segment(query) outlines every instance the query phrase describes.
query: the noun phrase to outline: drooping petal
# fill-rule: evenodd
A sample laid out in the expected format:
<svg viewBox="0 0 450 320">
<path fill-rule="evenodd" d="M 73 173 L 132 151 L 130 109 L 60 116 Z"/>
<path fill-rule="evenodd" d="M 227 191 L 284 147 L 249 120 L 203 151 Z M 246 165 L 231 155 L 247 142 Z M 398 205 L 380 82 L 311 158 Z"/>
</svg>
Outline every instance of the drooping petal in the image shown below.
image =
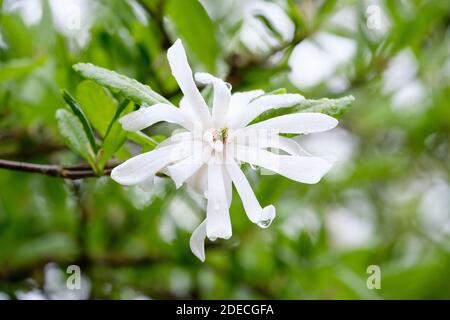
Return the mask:
<svg viewBox="0 0 450 320">
<path fill-rule="evenodd" d="M 214 90 L 214 96 L 212 110 L 212 121 L 216 128 L 222 128 L 226 123 L 226 118 L 229 104 L 231 96 L 231 90 L 229 86 L 222 79 L 215 77 L 210 74 L 206 73 L 196 73 L 195 76 L 196 81 L 206 85 L 209 84 L 213 84 Z"/>
<path fill-rule="evenodd" d="M 194 154 L 168 167 L 168 171 L 170 176 L 175 183 L 176 187 L 177 188 L 181 187 L 182 184 L 193 175 L 202 167 L 204 163 L 208 161 L 210 157 L 212 152 L 212 148 L 206 145 L 193 149 L 196 150 Z M 200 141 L 195 144 L 202 144 Z"/>
<path fill-rule="evenodd" d="M 219 164 L 210 162 L 208 165 L 208 188 L 207 211 L 207 220 L 206 227 L 207 235 L 210 240 L 214 240 L 217 238 L 227 239 L 231 237 L 232 231 L 230 217 L 228 207 L 228 202 L 224 182 L 222 164 Z"/>
<path fill-rule="evenodd" d="M 277 133 L 304 134 L 315 132 L 321 132 L 329 130 L 335 127 L 339 123 L 336 119 L 330 116 L 320 113 L 298 113 L 294 114 L 283 115 L 250 125 L 245 130 L 271 130 Z"/>
<path fill-rule="evenodd" d="M 226 167 L 227 171 L 232 180 L 241 199 L 246 213 L 248 217 L 252 222 L 257 224 L 262 227 L 268 227 L 273 219 L 275 218 L 275 209 L 272 205 L 262 208 L 257 199 L 247 179 L 242 171 L 239 167 L 234 160 L 231 159 L 227 162 Z"/>
<path fill-rule="evenodd" d="M 249 91 L 241 92 L 236 92 L 232 94 L 229 105 L 228 114 L 227 118 L 231 119 L 244 108 L 254 99 L 264 94 L 264 90 L 253 90 Z"/>
<path fill-rule="evenodd" d="M 243 127 L 249 123 L 258 116 L 264 112 L 272 109 L 285 108 L 293 106 L 301 102 L 305 98 L 301 95 L 297 94 L 281 94 L 277 95 L 268 95 L 260 97 L 252 101 L 249 105 L 245 107 L 236 115 L 229 121 L 229 126 L 232 128 L 238 128 Z"/>
<path fill-rule="evenodd" d="M 189 130 L 193 129 L 193 125 L 189 118 L 188 119 L 180 109 L 168 104 L 156 104 L 150 107 L 146 106 L 141 107 L 139 110 L 129 113 L 122 117 L 119 121 L 122 125 L 123 129 L 129 131 L 139 131 L 144 129 L 158 122 L 164 121 L 166 122 L 178 124 Z"/>
<path fill-rule="evenodd" d="M 168 49 L 167 56 L 173 74 L 181 90 L 186 98 L 188 103 L 201 122 L 210 126 L 211 118 L 207 105 L 195 84 L 192 74 L 192 71 L 188 62 L 185 50 L 180 39 L 179 39 Z"/>
<path fill-rule="evenodd" d="M 327 173 L 332 166 L 332 162 L 319 157 L 303 156 L 278 155 L 268 151 L 254 148 L 248 148 L 236 146 L 234 155 L 238 160 L 262 167 L 296 181 L 309 184 L 316 184 Z"/>
<path fill-rule="evenodd" d="M 181 160 L 189 155 L 191 151 L 190 145 L 176 144 L 153 150 L 149 152 L 138 155 L 126 161 L 113 169 L 111 173 L 111 178 L 122 185 L 133 185 L 140 184 L 156 174 L 160 170 L 172 162 Z"/>
<path fill-rule="evenodd" d="M 205 253 L 204 244 L 206 237 L 206 230 L 207 220 L 205 219 L 202 223 L 201 222 L 193 232 L 190 238 L 190 247 L 193 254 L 203 262 L 205 261 Z"/>
</svg>

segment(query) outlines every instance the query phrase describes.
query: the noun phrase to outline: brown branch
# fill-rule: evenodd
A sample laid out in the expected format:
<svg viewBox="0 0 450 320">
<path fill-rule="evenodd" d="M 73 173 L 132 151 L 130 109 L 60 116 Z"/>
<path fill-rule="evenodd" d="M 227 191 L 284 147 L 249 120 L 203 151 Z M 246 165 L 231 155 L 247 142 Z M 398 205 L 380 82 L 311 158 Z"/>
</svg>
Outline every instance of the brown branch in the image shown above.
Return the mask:
<svg viewBox="0 0 450 320">
<path fill-rule="evenodd" d="M 68 179 L 79 179 L 91 177 L 98 177 L 99 175 L 94 172 L 87 164 L 83 164 L 72 166 L 65 166 L 54 164 L 37 164 L 22 162 L 6 160 L 0 159 L 0 168 L 9 170 L 42 174 L 54 177 L 58 177 Z M 100 175 L 110 175 L 112 169 L 120 163 L 117 162 L 112 162 L 108 164 Z"/>
</svg>

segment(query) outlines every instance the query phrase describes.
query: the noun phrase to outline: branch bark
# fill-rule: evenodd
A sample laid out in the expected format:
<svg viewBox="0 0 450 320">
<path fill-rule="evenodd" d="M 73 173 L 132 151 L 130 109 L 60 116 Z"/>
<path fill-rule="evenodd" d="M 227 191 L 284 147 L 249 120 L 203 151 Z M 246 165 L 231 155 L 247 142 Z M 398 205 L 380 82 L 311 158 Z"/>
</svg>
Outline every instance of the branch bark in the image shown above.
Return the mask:
<svg viewBox="0 0 450 320">
<path fill-rule="evenodd" d="M 98 177 L 98 175 L 90 168 L 88 164 L 73 165 L 69 166 L 64 166 L 56 164 L 38 164 L 14 161 L 0 159 L 0 168 L 9 170 L 42 174 L 54 177 L 69 179 L 79 179 L 91 177 Z M 116 161 L 117 162 L 111 162 L 106 165 L 101 175 L 105 176 L 110 174 L 113 168 L 121 163 Z"/>
</svg>

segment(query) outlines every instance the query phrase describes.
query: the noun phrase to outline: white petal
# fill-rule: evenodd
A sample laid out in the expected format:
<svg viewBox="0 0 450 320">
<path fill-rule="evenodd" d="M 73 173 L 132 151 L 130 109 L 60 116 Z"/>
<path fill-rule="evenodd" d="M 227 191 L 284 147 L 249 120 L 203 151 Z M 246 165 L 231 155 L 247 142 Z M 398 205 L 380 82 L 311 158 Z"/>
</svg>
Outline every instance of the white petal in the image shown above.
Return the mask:
<svg viewBox="0 0 450 320">
<path fill-rule="evenodd" d="M 239 113 L 229 120 L 229 126 L 232 128 L 239 128 L 245 126 L 262 113 L 271 109 L 274 109 L 291 107 L 301 102 L 305 98 L 301 95 L 297 94 L 281 94 L 277 95 L 268 95 L 260 97 L 254 100 L 247 106 L 242 109 Z"/>
<path fill-rule="evenodd" d="M 264 94 L 264 90 L 253 90 L 249 91 L 241 92 L 236 92 L 232 94 L 230 101 L 228 113 L 228 118 L 233 118 L 235 114 L 239 112 L 245 107 L 254 99 Z"/>
<path fill-rule="evenodd" d="M 193 254 L 203 262 L 205 261 L 205 251 L 204 244 L 206 237 L 206 220 L 207 222 L 206 218 L 193 232 L 190 238 L 190 247 Z"/>
<path fill-rule="evenodd" d="M 255 165 L 260 166 L 296 181 L 309 184 L 313 184 L 319 182 L 322 177 L 329 171 L 333 163 L 330 161 L 318 157 L 300 156 L 278 155 L 264 150 L 260 150 L 253 148 L 248 148 L 237 146 L 235 148 L 235 157 L 239 160 Z"/>
<path fill-rule="evenodd" d="M 195 84 L 192 74 L 192 71 L 189 65 L 184 48 L 181 41 L 179 39 L 168 49 L 167 56 L 172 72 L 181 90 L 186 98 L 188 103 L 200 121 L 209 127 L 211 121 L 211 117 L 207 106 L 203 98 Z"/>
<path fill-rule="evenodd" d="M 140 184 L 156 174 L 160 170 L 172 162 L 181 160 L 189 155 L 191 151 L 189 146 L 182 144 L 177 144 L 153 150 L 149 152 L 138 155 L 126 161 L 113 169 L 111 173 L 111 178 L 122 185 L 133 185 Z"/>
<path fill-rule="evenodd" d="M 138 184 L 138 186 L 142 191 L 149 192 L 153 189 L 155 183 L 154 182 L 154 176 L 150 176 L 152 177 L 148 178 L 142 182 Z"/>
<path fill-rule="evenodd" d="M 232 180 L 241 199 L 246 213 L 248 217 L 252 222 L 264 227 L 268 227 L 273 219 L 275 218 L 275 209 L 271 204 L 263 209 L 259 203 L 247 179 L 242 171 L 239 167 L 234 160 L 231 159 L 227 162 L 226 167 L 227 171 Z"/>
<path fill-rule="evenodd" d="M 186 182 L 189 186 L 193 188 L 193 190 L 201 195 L 201 196 L 206 198 L 207 189 L 208 185 L 208 175 L 207 164 L 204 164 L 196 173 L 189 178 L 188 178 Z"/>
<path fill-rule="evenodd" d="M 228 208 L 230 208 L 232 200 L 232 181 L 227 171 L 225 170 L 223 170 L 223 174 L 224 182 L 225 189 L 228 202 Z"/>
<path fill-rule="evenodd" d="M 159 143 L 156 148 L 160 148 L 179 143 L 190 144 L 192 144 L 193 140 L 193 136 L 192 136 L 191 132 L 185 131 L 181 132 L 175 132 L 169 137 Z"/>
<path fill-rule="evenodd" d="M 213 149 L 209 146 L 204 146 L 199 150 L 196 148 L 193 155 L 172 165 L 168 167 L 168 171 L 170 176 L 175 183 L 176 187 L 178 188 L 188 179 L 193 175 L 208 161 Z"/>
<path fill-rule="evenodd" d="M 156 104 L 152 106 L 142 106 L 139 110 L 129 113 L 122 117 L 119 121 L 122 125 L 123 129 L 129 131 L 139 131 L 148 127 L 158 122 L 163 121 L 178 124 L 189 130 L 193 129 L 193 124 L 184 114 L 180 109 L 168 104 Z"/>
<path fill-rule="evenodd" d="M 315 132 L 321 132 L 329 130 L 335 127 L 338 123 L 337 119 L 321 113 L 297 113 L 293 114 L 283 115 L 250 125 L 251 126 L 246 127 L 247 130 L 271 130 L 278 133 L 305 134 Z"/>
<path fill-rule="evenodd" d="M 236 141 L 244 146 L 254 147 L 259 149 L 272 148 L 282 150 L 292 155 L 297 156 L 311 156 L 311 154 L 304 149 L 293 139 L 281 136 L 277 134 L 271 134 L 271 131 L 264 132 L 264 130 L 249 130 L 251 131 L 244 132 L 239 136 L 244 141 Z M 258 135 L 253 137 L 250 135 L 253 133 L 258 133 Z"/>
<path fill-rule="evenodd" d="M 217 238 L 227 239 L 231 237 L 232 233 L 230 217 L 228 207 L 228 203 L 223 176 L 222 165 L 209 162 L 208 167 L 208 189 L 207 212 L 207 223 L 206 227 L 207 231 L 207 235 L 210 240 L 214 240 Z"/>
<path fill-rule="evenodd" d="M 231 91 L 229 86 L 221 79 L 213 76 L 207 73 L 195 73 L 195 79 L 199 82 L 203 84 L 213 84 L 214 88 L 214 95 L 212 111 L 212 118 L 214 125 L 218 128 L 220 128 L 226 124 L 226 118 L 229 104 L 231 96 Z"/>
</svg>

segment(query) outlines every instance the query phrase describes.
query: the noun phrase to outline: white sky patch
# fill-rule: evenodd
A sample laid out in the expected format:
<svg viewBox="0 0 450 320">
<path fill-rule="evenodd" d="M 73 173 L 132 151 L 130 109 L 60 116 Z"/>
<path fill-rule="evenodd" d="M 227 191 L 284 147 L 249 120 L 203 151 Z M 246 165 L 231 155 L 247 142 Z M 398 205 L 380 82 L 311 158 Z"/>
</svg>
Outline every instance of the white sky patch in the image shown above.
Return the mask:
<svg viewBox="0 0 450 320">
<path fill-rule="evenodd" d="M 319 32 L 310 39 L 306 39 L 296 46 L 289 59 L 289 65 L 292 69 L 290 76 L 292 83 L 301 89 L 305 88 L 309 88 L 319 84 L 324 81 L 329 81 L 338 67 L 349 62 L 354 56 L 356 52 L 356 44 L 354 40 L 349 39 L 326 32 Z"/>
</svg>

